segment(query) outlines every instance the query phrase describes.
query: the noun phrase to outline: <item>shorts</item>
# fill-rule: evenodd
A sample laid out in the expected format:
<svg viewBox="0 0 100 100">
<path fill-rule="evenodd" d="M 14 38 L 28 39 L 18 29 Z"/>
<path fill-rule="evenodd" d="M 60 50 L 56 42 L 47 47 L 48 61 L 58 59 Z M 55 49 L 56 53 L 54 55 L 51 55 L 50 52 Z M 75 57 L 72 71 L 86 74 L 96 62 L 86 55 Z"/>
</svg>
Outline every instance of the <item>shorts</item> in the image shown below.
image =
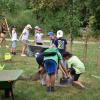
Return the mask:
<svg viewBox="0 0 100 100">
<path fill-rule="evenodd" d="M 77 81 L 78 81 L 79 78 L 81 74 L 76 74 L 76 72 L 74 68 L 70 68 L 70 72 L 74 79 L 72 80 Z"/>
<path fill-rule="evenodd" d="M 22 40 L 22 42 L 26 47 L 29 42 L 28 41 L 28 40 Z"/>
<path fill-rule="evenodd" d="M 54 75 L 56 73 L 57 69 L 57 64 L 54 60 L 48 59 L 50 60 L 45 60 L 44 62 L 44 66 L 46 71 L 48 75 Z"/>
<path fill-rule="evenodd" d="M 12 42 L 12 48 L 16 48 L 16 42 L 18 41 L 15 40 L 13 41 Z"/>
</svg>

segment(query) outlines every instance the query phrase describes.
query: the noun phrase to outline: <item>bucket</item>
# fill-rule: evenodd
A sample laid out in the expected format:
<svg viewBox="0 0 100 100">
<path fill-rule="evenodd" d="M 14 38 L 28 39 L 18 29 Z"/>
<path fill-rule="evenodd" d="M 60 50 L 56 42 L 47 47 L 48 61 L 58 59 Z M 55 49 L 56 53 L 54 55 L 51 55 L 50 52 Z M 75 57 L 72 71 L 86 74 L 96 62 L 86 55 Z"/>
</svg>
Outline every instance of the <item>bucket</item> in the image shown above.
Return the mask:
<svg viewBox="0 0 100 100">
<path fill-rule="evenodd" d="M 4 58 L 6 60 L 11 60 L 12 58 L 11 54 L 9 53 L 5 53 Z"/>
</svg>

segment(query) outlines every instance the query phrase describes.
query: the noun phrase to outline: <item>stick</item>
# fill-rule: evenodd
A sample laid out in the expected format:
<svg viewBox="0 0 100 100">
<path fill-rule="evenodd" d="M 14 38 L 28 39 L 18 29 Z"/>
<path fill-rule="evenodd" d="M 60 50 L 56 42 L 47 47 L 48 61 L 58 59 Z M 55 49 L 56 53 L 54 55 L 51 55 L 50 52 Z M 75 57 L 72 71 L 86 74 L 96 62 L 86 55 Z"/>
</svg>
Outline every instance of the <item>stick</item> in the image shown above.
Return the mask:
<svg viewBox="0 0 100 100">
<path fill-rule="evenodd" d="M 6 18 L 4 18 L 5 20 L 5 22 L 7 26 L 8 32 L 11 39 L 11 36 L 8 25 Z"/>
<path fill-rule="evenodd" d="M 67 78 L 68 76 L 66 74 L 65 69 L 63 69 L 59 64 L 59 69 L 64 73 Z"/>
<path fill-rule="evenodd" d="M 23 34 L 24 33 L 22 33 L 19 38 L 18 40 L 21 40 L 21 38 Z"/>
<path fill-rule="evenodd" d="M 92 75 L 90 75 L 98 79 L 100 79 L 100 76 Z"/>
</svg>

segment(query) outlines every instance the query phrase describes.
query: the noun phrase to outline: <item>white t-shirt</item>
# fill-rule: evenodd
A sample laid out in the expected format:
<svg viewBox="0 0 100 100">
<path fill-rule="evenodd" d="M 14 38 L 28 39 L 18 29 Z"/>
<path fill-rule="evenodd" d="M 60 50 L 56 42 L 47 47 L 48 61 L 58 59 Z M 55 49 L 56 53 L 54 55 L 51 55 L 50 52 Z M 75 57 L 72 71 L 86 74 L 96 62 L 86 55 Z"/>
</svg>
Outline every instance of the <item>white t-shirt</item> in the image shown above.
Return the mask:
<svg viewBox="0 0 100 100">
<path fill-rule="evenodd" d="M 35 36 L 35 42 L 38 43 L 43 43 L 43 38 L 42 40 L 43 36 L 43 33 L 36 33 Z"/>
<path fill-rule="evenodd" d="M 22 40 L 28 40 L 29 34 L 29 30 L 25 28 L 24 29 L 22 33 Z"/>
<path fill-rule="evenodd" d="M 15 30 L 12 30 L 12 39 L 11 37 L 12 41 L 17 40 L 17 34 Z"/>
</svg>

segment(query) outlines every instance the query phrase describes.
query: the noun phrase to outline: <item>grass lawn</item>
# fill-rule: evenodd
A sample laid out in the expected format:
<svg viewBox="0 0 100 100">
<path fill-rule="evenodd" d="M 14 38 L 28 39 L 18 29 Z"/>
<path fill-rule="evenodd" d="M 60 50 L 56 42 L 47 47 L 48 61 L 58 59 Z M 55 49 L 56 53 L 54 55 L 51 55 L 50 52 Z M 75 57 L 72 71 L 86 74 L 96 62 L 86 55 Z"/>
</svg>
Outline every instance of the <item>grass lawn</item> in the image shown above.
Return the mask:
<svg viewBox="0 0 100 100">
<path fill-rule="evenodd" d="M 46 87 L 42 86 L 41 85 L 39 82 L 27 81 L 23 81 L 19 80 L 15 83 L 14 90 L 15 100 L 100 100 L 100 79 L 97 79 L 91 76 L 92 74 L 95 75 L 100 76 L 100 66 L 97 66 L 98 50 L 98 44 L 89 44 L 88 47 L 88 55 L 87 62 L 85 64 L 86 68 L 86 72 L 80 77 L 80 80 L 89 88 L 86 90 L 81 90 L 81 89 L 77 87 L 71 86 L 65 87 L 67 88 L 56 87 L 56 92 L 52 93 L 47 93 L 46 91 Z M 34 58 L 35 57 L 21 57 L 19 52 L 21 49 L 21 45 L 22 44 L 18 43 L 17 50 L 18 51 L 17 55 L 12 57 L 12 62 L 10 63 L 5 63 L 5 69 L 22 69 L 24 71 L 23 75 L 28 76 L 29 76 L 36 72 L 38 67 Z M 83 57 L 83 44 L 74 44 L 73 47 L 73 53 L 78 56 L 79 56 L 82 61 Z M 3 62 L 2 62 L 4 53 L 10 51 L 10 49 L 8 48 L 2 47 L 4 48 L 0 48 L 0 63 L 3 63 L 5 62 Z M 11 98 L 7 99 L 1 98 L 3 94 L 3 91 L 0 91 L 0 100 L 11 100 Z M 9 45 L 10 45 L 9 41 L 8 44 Z"/>
</svg>

